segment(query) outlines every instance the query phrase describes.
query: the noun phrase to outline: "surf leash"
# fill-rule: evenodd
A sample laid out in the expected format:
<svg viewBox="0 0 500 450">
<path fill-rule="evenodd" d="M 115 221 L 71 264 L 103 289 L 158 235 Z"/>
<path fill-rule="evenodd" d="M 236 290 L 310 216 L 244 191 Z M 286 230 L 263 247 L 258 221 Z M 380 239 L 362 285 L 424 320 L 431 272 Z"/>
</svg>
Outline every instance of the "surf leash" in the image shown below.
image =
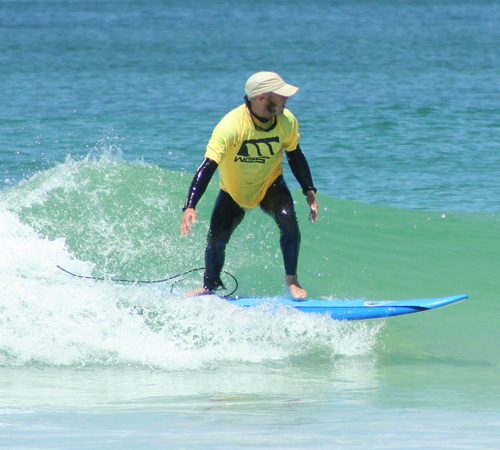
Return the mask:
<svg viewBox="0 0 500 450">
<path fill-rule="evenodd" d="M 84 279 L 88 279 L 98 281 L 107 281 L 119 283 L 144 284 L 156 284 L 171 281 L 192 273 L 206 269 L 205 267 L 201 267 L 188 270 L 181 273 L 164 279 L 158 280 L 133 280 L 110 278 L 89 276 L 79 275 L 69 271 L 58 265 L 56 265 L 57 268 L 70 275 L 77 278 Z M 231 278 L 235 282 L 235 287 L 233 291 L 229 293 L 222 296 L 223 297 L 229 297 L 235 293 L 238 288 L 238 283 L 236 278 L 232 274 L 228 272 L 223 270 L 222 272 Z M 173 284 L 171 288 L 171 294 L 175 285 L 183 280 L 176 280 Z M 226 290 L 227 288 L 223 285 L 219 290 Z"/>
</svg>

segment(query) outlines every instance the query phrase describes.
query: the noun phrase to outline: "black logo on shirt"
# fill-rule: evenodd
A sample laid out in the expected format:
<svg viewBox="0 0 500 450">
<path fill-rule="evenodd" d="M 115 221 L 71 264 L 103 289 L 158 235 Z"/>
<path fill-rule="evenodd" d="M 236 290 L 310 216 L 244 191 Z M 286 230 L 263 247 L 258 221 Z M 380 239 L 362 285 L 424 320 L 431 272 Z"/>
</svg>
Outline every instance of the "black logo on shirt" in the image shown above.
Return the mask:
<svg viewBox="0 0 500 450">
<path fill-rule="evenodd" d="M 271 143 L 279 143 L 279 136 L 269 138 L 244 140 L 235 158 L 234 162 L 253 163 L 258 163 L 263 164 L 275 154 Z"/>
</svg>

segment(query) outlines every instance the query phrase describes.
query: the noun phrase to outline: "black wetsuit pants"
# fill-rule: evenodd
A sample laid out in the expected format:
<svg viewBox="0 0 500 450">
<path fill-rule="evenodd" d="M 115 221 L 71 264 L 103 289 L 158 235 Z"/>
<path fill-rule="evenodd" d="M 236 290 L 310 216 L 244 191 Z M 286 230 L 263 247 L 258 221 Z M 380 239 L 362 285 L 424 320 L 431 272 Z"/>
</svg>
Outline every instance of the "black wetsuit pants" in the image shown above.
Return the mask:
<svg viewBox="0 0 500 450">
<path fill-rule="evenodd" d="M 243 219 L 245 212 L 226 192 L 221 190 L 216 200 L 211 219 L 205 254 L 205 267 L 204 286 L 208 291 L 213 291 L 222 285 L 221 274 L 225 259 L 225 250 L 232 234 Z M 261 209 L 272 217 L 278 225 L 280 232 L 280 244 L 283 255 L 286 275 L 296 275 L 300 242 L 300 233 L 291 194 L 281 174 L 269 188 L 260 204 Z"/>
</svg>

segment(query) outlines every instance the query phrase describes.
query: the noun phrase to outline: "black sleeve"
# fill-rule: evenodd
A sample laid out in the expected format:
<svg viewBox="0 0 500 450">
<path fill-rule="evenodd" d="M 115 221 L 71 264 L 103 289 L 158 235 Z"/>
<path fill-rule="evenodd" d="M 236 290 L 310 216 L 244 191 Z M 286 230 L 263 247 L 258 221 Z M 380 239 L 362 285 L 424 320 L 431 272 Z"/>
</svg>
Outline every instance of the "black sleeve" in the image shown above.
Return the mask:
<svg viewBox="0 0 500 450">
<path fill-rule="evenodd" d="M 285 152 L 292 172 L 295 177 L 299 183 L 303 192 L 305 196 L 309 190 L 317 191 L 313 183 L 311 174 L 309 166 L 305 157 L 302 151 L 298 145 L 297 149 L 293 151 L 289 151 Z"/>
<path fill-rule="evenodd" d="M 195 175 L 192 180 L 185 205 L 183 211 L 189 208 L 195 208 L 198 202 L 201 198 L 205 191 L 210 181 L 218 166 L 216 162 L 208 158 L 205 158 L 200 166 L 197 170 Z"/>
</svg>

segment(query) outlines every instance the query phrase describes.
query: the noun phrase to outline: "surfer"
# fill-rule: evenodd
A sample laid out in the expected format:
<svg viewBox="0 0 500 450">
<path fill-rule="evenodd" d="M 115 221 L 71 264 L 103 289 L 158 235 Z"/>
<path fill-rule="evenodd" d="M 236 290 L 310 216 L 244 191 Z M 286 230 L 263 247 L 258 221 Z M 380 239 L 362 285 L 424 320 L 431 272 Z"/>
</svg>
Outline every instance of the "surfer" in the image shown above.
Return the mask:
<svg viewBox="0 0 500 450">
<path fill-rule="evenodd" d="M 224 265 L 226 246 L 233 232 L 243 219 L 246 210 L 252 209 L 258 205 L 275 220 L 280 231 L 280 244 L 283 255 L 287 286 L 294 298 L 305 298 L 308 292 L 299 285 L 297 270 L 300 241 L 300 234 L 292 197 L 283 177 L 282 154 L 284 149 L 292 172 L 300 184 L 310 209 L 309 219 L 313 224 L 318 218 L 318 202 L 308 163 L 299 145 L 298 120 L 286 107 L 286 101 L 297 92 L 298 88 L 287 83 L 277 74 L 272 72 L 257 72 L 246 81 L 244 103 L 227 114 L 216 126 L 207 147 L 203 161 L 193 177 L 188 193 L 181 222 L 181 236 L 187 236 L 192 230 L 191 224 L 197 222 L 196 206 L 206 189 L 215 171 L 219 169 L 221 188 L 212 213 L 205 252 L 205 269 L 203 286 L 187 293 L 193 295 L 208 294 L 223 286 L 220 276 Z"/>
</svg>

